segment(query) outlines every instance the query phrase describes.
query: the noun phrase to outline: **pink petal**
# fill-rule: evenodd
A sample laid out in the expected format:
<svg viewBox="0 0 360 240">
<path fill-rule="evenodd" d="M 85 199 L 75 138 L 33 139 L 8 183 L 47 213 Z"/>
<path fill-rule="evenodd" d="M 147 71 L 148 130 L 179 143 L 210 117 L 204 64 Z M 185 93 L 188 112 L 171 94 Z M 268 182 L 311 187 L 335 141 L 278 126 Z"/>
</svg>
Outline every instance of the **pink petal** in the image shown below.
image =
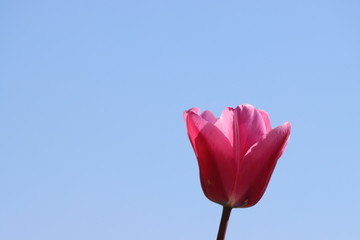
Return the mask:
<svg viewBox="0 0 360 240">
<path fill-rule="evenodd" d="M 250 148 L 252 146 L 260 140 L 266 133 L 266 129 L 263 118 L 260 112 L 257 111 L 253 106 L 248 104 L 240 105 L 235 109 L 234 118 L 234 148 L 239 148 L 234 150 L 238 151 L 237 155 L 242 158 Z"/>
<path fill-rule="evenodd" d="M 260 199 L 264 193 L 276 164 L 283 152 L 287 144 L 291 128 L 290 123 L 287 122 L 282 125 L 272 130 L 256 144 L 254 145 L 244 157 L 239 168 L 238 177 L 239 181 L 235 186 L 232 199 L 236 198 L 236 207 L 249 207 L 255 205 Z"/>
<path fill-rule="evenodd" d="M 192 112 L 198 114 L 199 116 L 200 110 L 200 109 L 196 107 L 194 107 L 188 110 L 184 111 L 183 116 L 185 121 L 186 121 L 187 115 Z"/>
<path fill-rule="evenodd" d="M 212 201 L 222 204 L 226 204 L 233 187 L 235 177 L 236 169 L 234 166 L 233 155 L 231 144 L 221 131 L 215 126 L 196 114 L 191 112 L 187 116 L 186 123 L 188 131 L 189 137 L 197 157 L 200 171 L 200 178 L 202 187 L 205 195 Z"/>
<path fill-rule="evenodd" d="M 264 121 L 265 127 L 266 127 L 266 131 L 267 133 L 272 129 L 271 124 L 270 118 L 267 112 L 263 110 L 260 109 L 256 110 L 261 114 Z"/>
<path fill-rule="evenodd" d="M 195 139 L 197 138 L 200 132 L 208 122 L 204 119 L 202 118 L 196 113 L 189 110 L 185 112 L 184 113 L 185 121 L 186 123 L 187 131 L 190 141 L 193 145 L 194 148 L 194 145 Z"/>
<path fill-rule="evenodd" d="M 213 124 L 217 121 L 217 119 L 213 114 L 213 113 L 208 110 L 204 111 L 201 115 L 201 117 L 208 121 L 209 122 Z"/>
<path fill-rule="evenodd" d="M 233 147 L 234 136 L 233 138 L 234 128 L 234 109 L 230 107 L 226 107 L 228 108 L 225 108 L 220 117 L 216 122 L 215 125 L 220 131 L 224 134 L 231 144 Z"/>
</svg>

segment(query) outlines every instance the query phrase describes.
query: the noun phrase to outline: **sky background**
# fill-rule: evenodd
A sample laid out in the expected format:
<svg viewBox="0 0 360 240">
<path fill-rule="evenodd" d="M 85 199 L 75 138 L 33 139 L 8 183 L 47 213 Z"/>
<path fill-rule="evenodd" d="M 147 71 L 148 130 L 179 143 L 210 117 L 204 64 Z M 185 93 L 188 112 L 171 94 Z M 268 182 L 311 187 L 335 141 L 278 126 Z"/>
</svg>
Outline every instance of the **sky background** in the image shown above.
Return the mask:
<svg viewBox="0 0 360 240">
<path fill-rule="evenodd" d="M 211 110 L 218 116 L 226 106 L 249 103 L 268 112 L 275 127 L 289 120 L 292 125 L 291 140 L 275 170 L 267 191 L 260 202 L 252 208 L 233 210 L 226 239 L 320 240 L 360 240 L 360 161 L 359 157 L 360 113 L 360 2 L 355 0 L 331 1 L 320 0 L 282 1 L 84 1 L 14 1 L 0 0 L 0 239 L 13 240 L 144 239 L 201 240 L 215 239 L 221 213 L 221 206 L 207 200 L 200 187 L 197 162 L 187 136 L 182 114 L 184 110 L 195 106 Z"/>
</svg>

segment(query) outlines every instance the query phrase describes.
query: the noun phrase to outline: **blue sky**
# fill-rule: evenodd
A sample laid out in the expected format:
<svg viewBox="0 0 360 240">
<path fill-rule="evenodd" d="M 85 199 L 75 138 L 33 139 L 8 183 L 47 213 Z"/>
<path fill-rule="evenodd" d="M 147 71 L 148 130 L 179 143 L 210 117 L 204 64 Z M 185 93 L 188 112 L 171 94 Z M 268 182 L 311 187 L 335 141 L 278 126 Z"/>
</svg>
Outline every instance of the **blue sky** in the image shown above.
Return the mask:
<svg viewBox="0 0 360 240">
<path fill-rule="evenodd" d="M 196 159 L 187 137 L 181 112 L 194 106 L 211 110 L 219 115 L 224 107 L 248 103 L 269 112 L 274 127 L 290 120 L 293 131 L 288 147 L 278 163 L 266 193 L 257 205 L 248 209 L 235 209 L 232 214 L 226 239 L 301 239 L 354 240 L 360 238 L 359 144 L 360 40 L 360 5 L 358 1 L 80 1 L 0 1 L 0 238 L 9 240 L 118 239 L 215 239 L 222 207 L 207 200 L 201 190 Z"/>
</svg>

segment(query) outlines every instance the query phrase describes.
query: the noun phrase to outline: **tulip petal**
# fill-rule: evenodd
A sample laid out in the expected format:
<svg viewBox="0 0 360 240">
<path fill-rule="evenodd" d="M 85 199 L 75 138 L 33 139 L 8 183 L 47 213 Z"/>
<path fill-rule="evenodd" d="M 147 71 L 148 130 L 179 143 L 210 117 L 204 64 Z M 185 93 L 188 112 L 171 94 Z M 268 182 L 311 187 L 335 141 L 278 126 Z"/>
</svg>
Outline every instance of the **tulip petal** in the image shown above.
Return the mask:
<svg viewBox="0 0 360 240">
<path fill-rule="evenodd" d="M 186 121 L 187 115 L 192 112 L 198 114 L 199 116 L 200 110 L 200 109 L 196 107 L 194 107 L 186 111 L 184 111 L 183 116 L 185 121 Z"/>
<path fill-rule="evenodd" d="M 238 176 L 239 182 L 235 184 L 234 192 L 232 196 L 237 199 L 231 202 L 237 205 L 234 207 L 250 207 L 256 204 L 260 199 L 264 193 L 271 177 L 273 171 L 278 160 L 282 154 L 287 144 L 291 128 L 290 123 L 287 122 L 282 125 L 270 131 L 268 134 L 252 147 L 244 157 L 239 168 Z"/>
<path fill-rule="evenodd" d="M 234 109 L 230 107 L 226 107 L 228 108 L 225 108 L 220 117 L 216 122 L 215 125 L 220 131 L 224 134 L 231 144 L 233 147 L 234 137 Z"/>
<path fill-rule="evenodd" d="M 248 150 L 266 134 L 266 127 L 261 113 L 256 110 L 253 106 L 248 104 L 240 105 L 235 109 L 234 120 L 234 129 L 239 129 L 234 131 L 235 136 L 234 139 L 238 142 L 233 144 L 235 149 L 239 145 L 239 153 L 237 154 L 241 159 L 245 155 Z"/>
<path fill-rule="evenodd" d="M 264 121 L 264 122 L 266 129 L 267 134 L 272 129 L 271 124 L 270 118 L 267 112 L 263 110 L 259 109 L 258 110 L 258 111 L 261 115 Z"/>
<path fill-rule="evenodd" d="M 220 204 L 226 204 L 229 196 L 232 191 L 236 170 L 234 166 L 232 146 L 229 141 L 219 129 L 198 115 L 192 112 L 187 115 L 186 122 L 189 137 L 197 157 L 199 166 L 201 184 L 205 195 L 211 200 Z"/>
<path fill-rule="evenodd" d="M 209 122 L 213 124 L 217 121 L 217 119 L 211 111 L 207 110 L 205 111 L 201 114 L 201 117 L 208 121 Z"/>
</svg>

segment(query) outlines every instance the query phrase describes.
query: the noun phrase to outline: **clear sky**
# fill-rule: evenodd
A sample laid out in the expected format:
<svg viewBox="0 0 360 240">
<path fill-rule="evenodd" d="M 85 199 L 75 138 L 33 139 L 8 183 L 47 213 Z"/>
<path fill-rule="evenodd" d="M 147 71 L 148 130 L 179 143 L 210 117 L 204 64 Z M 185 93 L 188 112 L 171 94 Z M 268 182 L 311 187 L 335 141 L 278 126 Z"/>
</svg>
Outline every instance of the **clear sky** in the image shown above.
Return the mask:
<svg viewBox="0 0 360 240">
<path fill-rule="evenodd" d="M 200 240 L 215 239 L 222 207 L 207 200 L 200 187 L 197 162 L 187 137 L 182 112 L 195 106 L 220 114 L 224 107 L 248 103 L 269 112 L 274 127 L 290 120 L 293 132 L 288 147 L 279 161 L 265 195 L 253 208 L 233 210 L 226 239 L 320 240 L 360 240 L 360 159 L 359 155 L 360 115 L 360 2 L 355 0 L 331 1 L 308 0 L 296 1 L 121 1 L 68 1 L 15 1 L 1 0 L 0 5 L 0 239 L 13 240 L 145 239 Z"/>
</svg>

